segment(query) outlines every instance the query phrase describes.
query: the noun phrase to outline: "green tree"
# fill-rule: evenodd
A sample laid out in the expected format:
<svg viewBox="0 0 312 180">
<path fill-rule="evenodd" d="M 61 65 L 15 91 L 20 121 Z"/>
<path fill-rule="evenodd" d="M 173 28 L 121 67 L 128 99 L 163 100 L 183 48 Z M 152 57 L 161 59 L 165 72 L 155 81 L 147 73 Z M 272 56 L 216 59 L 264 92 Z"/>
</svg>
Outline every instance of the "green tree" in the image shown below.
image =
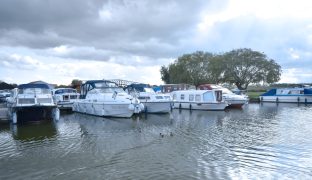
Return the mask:
<svg viewBox="0 0 312 180">
<path fill-rule="evenodd" d="M 161 79 L 167 84 L 171 83 L 170 82 L 170 79 L 169 68 L 168 68 L 165 66 L 161 66 L 160 72 L 161 74 Z"/>
<path fill-rule="evenodd" d="M 177 59 L 174 63 L 170 64 L 169 65 L 168 67 L 164 66 L 162 66 L 160 71 L 162 80 L 166 83 L 187 83 L 195 85 L 196 87 L 201 84 L 207 81 L 210 76 L 208 69 L 207 71 L 209 64 L 209 59 L 213 57 L 214 56 L 210 53 L 203 52 L 201 51 L 197 51 L 197 52 L 190 54 L 185 54 Z"/>
<path fill-rule="evenodd" d="M 80 91 L 80 87 L 82 83 L 82 81 L 77 79 L 73 79 L 71 83 L 71 87 L 78 90 L 79 91 Z"/>
<path fill-rule="evenodd" d="M 223 64 L 223 70 L 220 74 L 223 82 L 232 83 L 236 85 L 238 89 L 244 90 L 247 89 L 248 85 L 254 83 L 258 83 L 262 82 L 267 83 L 271 83 L 276 82 L 280 80 L 281 70 L 281 66 L 277 64 L 274 60 L 268 59 L 266 55 L 257 51 L 254 51 L 250 49 L 238 49 L 230 51 L 224 54 L 223 57 L 219 63 Z"/>
</svg>

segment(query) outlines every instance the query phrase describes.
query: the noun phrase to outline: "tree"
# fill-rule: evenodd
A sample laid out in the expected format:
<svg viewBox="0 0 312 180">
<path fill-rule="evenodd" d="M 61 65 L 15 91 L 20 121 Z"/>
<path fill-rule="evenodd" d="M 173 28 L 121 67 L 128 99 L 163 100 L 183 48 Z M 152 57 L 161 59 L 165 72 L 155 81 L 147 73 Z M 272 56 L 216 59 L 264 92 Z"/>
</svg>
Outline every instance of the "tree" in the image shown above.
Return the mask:
<svg viewBox="0 0 312 180">
<path fill-rule="evenodd" d="M 161 66 L 160 72 L 161 74 L 161 79 L 167 84 L 171 83 L 170 82 L 170 80 L 169 69 L 165 66 Z"/>
<path fill-rule="evenodd" d="M 236 49 L 238 50 L 233 50 L 224 54 L 223 59 L 219 62 L 222 62 L 223 66 L 223 70 L 221 74 L 222 76 L 223 82 L 232 83 L 236 85 L 238 89 L 244 90 L 247 89 L 248 85 L 252 83 L 258 83 L 262 82 L 267 83 L 271 83 L 276 82 L 280 80 L 281 70 L 281 66 L 277 64 L 274 60 L 268 59 L 266 55 L 257 51 L 254 51 L 250 49 Z"/>
<path fill-rule="evenodd" d="M 209 63 L 209 59 L 213 57 L 214 56 L 210 53 L 199 51 L 196 52 L 191 54 L 185 54 L 178 58 L 175 62 L 171 64 L 167 67 L 166 66 L 162 66 L 160 70 L 162 80 L 166 83 L 187 83 L 195 85 L 196 87 L 201 84 L 207 82 L 210 76 L 208 69 Z"/>
<path fill-rule="evenodd" d="M 82 85 L 82 81 L 77 79 L 73 79 L 75 80 L 72 80 L 71 84 L 72 88 L 77 89 L 79 92 L 80 90 L 80 86 Z"/>
</svg>

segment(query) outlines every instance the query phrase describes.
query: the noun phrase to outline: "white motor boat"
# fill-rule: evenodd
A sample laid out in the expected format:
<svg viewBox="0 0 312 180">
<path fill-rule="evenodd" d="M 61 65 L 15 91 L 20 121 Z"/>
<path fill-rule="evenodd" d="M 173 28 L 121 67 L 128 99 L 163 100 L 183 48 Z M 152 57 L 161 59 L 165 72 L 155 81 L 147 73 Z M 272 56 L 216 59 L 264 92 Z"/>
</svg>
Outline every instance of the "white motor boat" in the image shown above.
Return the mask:
<svg viewBox="0 0 312 180">
<path fill-rule="evenodd" d="M 144 105 L 137 99 L 126 93 L 122 88 L 118 87 L 116 83 L 110 81 L 102 80 L 91 80 L 93 81 L 88 81 L 84 83 L 81 87 L 81 93 L 82 99 L 74 103 L 73 107 L 73 111 L 99 116 L 118 117 L 131 117 L 135 113 L 139 113 L 144 110 Z"/>
<path fill-rule="evenodd" d="M 8 90 L 0 90 L 0 104 L 2 102 L 6 102 L 6 98 L 10 97 L 10 91 Z"/>
<path fill-rule="evenodd" d="M 310 87 L 306 87 L 308 88 L 278 88 L 272 89 L 265 93 L 261 95 L 260 96 L 260 101 L 263 102 L 290 103 L 303 103 L 308 104 L 312 103 L 312 88 Z"/>
<path fill-rule="evenodd" d="M 131 84 L 125 88 L 126 91 L 133 96 L 137 97 L 140 101 L 140 102 L 144 104 L 145 109 L 144 111 L 148 113 L 169 113 L 171 109 L 172 100 L 170 95 L 168 94 L 161 94 L 157 93 L 147 84 Z"/>
<path fill-rule="evenodd" d="M 197 87 L 201 90 L 221 90 L 222 92 L 223 99 L 229 104 L 229 107 L 242 108 L 243 105 L 247 104 L 249 99 L 248 96 L 244 95 L 239 95 L 234 93 L 228 89 L 218 85 L 210 84 L 204 84 Z"/>
<path fill-rule="evenodd" d="M 53 89 L 52 92 L 53 97 L 54 101 L 57 105 L 59 109 L 65 109 L 72 110 L 72 109 L 74 102 L 78 101 L 81 94 L 77 93 L 77 90 L 72 88 L 56 88 L 58 89 Z"/>
<path fill-rule="evenodd" d="M 12 120 L 14 124 L 25 121 L 38 121 L 47 119 L 51 119 L 58 120 L 60 115 L 59 110 L 53 100 L 50 88 L 47 84 L 20 84 L 17 88 L 13 89 L 11 96 L 7 100 L 7 104 L 9 112 L 9 116 Z"/>
<path fill-rule="evenodd" d="M 227 102 L 223 100 L 222 95 L 222 91 L 220 90 L 188 90 L 184 91 L 173 91 L 172 93 L 174 108 L 196 110 L 223 110 L 228 106 Z"/>
</svg>

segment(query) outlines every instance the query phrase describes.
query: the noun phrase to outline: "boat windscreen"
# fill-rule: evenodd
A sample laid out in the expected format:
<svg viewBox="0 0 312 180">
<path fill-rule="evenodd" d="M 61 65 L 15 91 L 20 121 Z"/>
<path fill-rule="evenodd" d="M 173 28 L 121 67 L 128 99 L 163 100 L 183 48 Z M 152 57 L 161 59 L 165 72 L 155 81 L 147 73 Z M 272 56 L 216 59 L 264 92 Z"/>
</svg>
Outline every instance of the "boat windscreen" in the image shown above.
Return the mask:
<svg viewBox="0 0 312 180">
<path fill-rule="evenodd" d="M 74 93 L 78 92 L 74 89 L 58 89 L 60 90 L 56 90 L 55 93 L 56 94 L 69 93 Z"/>
<path fill-rule="evenodd" d="M 102 93 L 114 93 L 115 92 L 120 93 L 124 93 L 125 92 L 122 88 L 116 87 L 108 87 L 106 88 L 101 88 L 100 91 Z"/>
<path fill-rule="evenodd" d="M 94 83 L 95 88 L 101 88 L 112 87 L 116 87 L 116 84 L 112 82 L 97 82 L 99 83 Z"/>
<path fill-rule="evenodd" d="M 36 88 L 22 88 L 24 89 L 19 89 L 18 92 L 20 94 L 49 94 L 52 92 L 48 89 Z"/>
<path fill-rule="evenodd" d="M 226 88 L 221 88 L 223 94 L 235 94 L 233 92 Z"/>
<path fill-rule="evenodd" d="M 144 88 L 144 91 L 150 93 L 155 93 L 155 91 L 151 88 Z"/>
</svg>

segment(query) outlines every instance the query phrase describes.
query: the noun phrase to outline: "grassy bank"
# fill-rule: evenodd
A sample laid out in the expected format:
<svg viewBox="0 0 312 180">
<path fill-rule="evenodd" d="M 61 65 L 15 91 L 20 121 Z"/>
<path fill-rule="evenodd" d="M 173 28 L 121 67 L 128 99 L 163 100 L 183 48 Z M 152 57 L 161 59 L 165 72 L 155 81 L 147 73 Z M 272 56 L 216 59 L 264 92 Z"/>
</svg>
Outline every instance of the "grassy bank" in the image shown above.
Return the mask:
<svg viewBox="0 0 312 180">
<path fill-rule="evenodd" d="M 261 92 L 247 92 L 248 98 L 249 96 L 249 101 L 252 102 L 259 102 L 259 96 L 265 92 L 259 91 Z"/>
</svg>

